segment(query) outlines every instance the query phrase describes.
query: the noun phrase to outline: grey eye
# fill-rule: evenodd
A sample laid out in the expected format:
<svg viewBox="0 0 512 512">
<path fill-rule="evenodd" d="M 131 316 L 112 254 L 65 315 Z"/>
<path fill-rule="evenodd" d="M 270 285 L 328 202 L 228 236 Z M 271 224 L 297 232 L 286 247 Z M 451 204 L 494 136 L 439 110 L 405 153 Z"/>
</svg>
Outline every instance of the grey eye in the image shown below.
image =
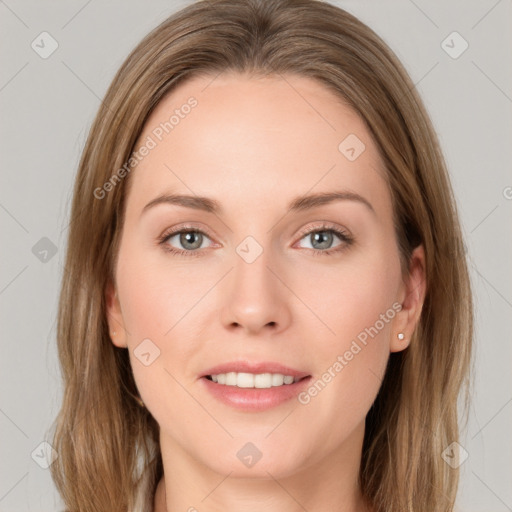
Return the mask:
<svg viewBox="0 0 512 512">
<path fill-rule="evenodd" d="M 179 251 L 186 251 L 191 252 L 202 247 L 204 240 L 209 238 L 205 234 L 198 230 L 181 230 L 169 235 L 163 239 L 162 243 L 167 244 Z M 173 245 L 170 241 L 178 237 L 178 242 L 184 249 L 175 246 L 176 242 L 175 240 Z"/>
<path fill-rule="evenodd" d="M 330 248 L 334 238 L 332 232 L 326 231 L 319 231 L 308 235 L 311 237 L 313 248 L 318 249 L 325 249 Z"/>
<path fill-rule="evenodd" d="M 335 247 L 343 243 L 343 239 L 335 230 L 331 229 L 321 229 L 306 234 L 301 240 L 309 242 L 309 246 L 307 245 L 300 245 L 303 247 L 321 251 Z M 334 245 L 335 239 L 339 240 L 338 244 Z"/>
<path fill-rule="evenodd" d="M 191 250 L 200 248 L 202 244 L 203 239 L 203 235 L 196 231 L 190 231 L 188 232 L 182 232 L 179 236 L 179 241 L 183 248 Z"/>
</svg>

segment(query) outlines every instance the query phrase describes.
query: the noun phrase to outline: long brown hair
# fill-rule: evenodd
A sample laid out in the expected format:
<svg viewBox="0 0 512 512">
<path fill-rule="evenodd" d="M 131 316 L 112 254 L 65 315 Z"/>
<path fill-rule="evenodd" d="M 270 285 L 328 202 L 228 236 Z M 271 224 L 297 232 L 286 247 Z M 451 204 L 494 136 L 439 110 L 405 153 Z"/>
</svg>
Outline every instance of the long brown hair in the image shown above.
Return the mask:
<svg viewBox="0 0 512 512">
<path fill-rule="evenodd" d="M 473 329 L 473 308 L 464 245 L 451 185 L 435 131 L 411 79 L 391 50 L 372 30 L 344 10 L 317 0 L 206 0 L 195 3 L 166 19 L 133 50 L 117 73 L 99 109 L 83 151 L 75 184 L 59 307 L 57 340 L 64 387 L 63 405 L 56 420 L 53 444 L 59 456 L 50 469 L 67 509 L 73 512 L 151 511 L 154 490 L 163 470 L 158 440 L 158 425 L 146 409 L 137 404 L 138 394 L 126 349 L 119 349 L 110 342 L 105 305 L 105 286 L 113 280 L 130 174 L 120 180 L 100 198 L 98 192 L 129 159 L 148 116 L 163 97 L 184 80 L 199 73 L 215 74 L 228 70 L 264 75 L 292 74 L 314 78 L 344 99 L 364 119 L 384 162 L 393 203 L 395 227 L 404 273 L 413 248 L 422 243 L 425 249 L 427 291 L 419 323 L 407 350 L 391 354 L 382 387 L 367 417 L 360 473 L 361 491 L 375 511 L 443 512 L 453 511 L 459 473 L 440 458 L 444 449 L 459 438 L 457 398 L 469 375 Z"/>
</svg>

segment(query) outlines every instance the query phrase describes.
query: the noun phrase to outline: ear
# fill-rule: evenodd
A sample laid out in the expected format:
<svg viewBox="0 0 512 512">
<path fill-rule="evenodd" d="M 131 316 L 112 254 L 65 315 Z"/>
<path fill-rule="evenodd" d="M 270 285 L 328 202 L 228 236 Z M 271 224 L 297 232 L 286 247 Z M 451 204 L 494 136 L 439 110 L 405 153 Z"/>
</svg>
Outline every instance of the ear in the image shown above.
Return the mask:
<svg viewBox="0 0 512 512">
<path fill-rule="evenodd" d="M 426 293 L 426 286 L 425 257 L 423 245 L 419 245 L 412 252 L 409 264 L 409 273 L 401 285 L 399 299 L 402 308 L 396 316 L 390 346 L 390 352 L 398 352 L 408 347 L 412 336 L 420 317 Z M 398 333 L 403 333 L 404 337 L 401 341 L 398 337 Z"/>
<path fill-rule="evenodd" d="M 126 332 L 124 326 L 124 322 L 116 289 L 109 278 L 105 290 L 105 297 L 107 321 L 109 326 L 109 331 L 112 342 L 114 345 L 120 348 L 127 348 L 126 337 Z"/>
</svg>

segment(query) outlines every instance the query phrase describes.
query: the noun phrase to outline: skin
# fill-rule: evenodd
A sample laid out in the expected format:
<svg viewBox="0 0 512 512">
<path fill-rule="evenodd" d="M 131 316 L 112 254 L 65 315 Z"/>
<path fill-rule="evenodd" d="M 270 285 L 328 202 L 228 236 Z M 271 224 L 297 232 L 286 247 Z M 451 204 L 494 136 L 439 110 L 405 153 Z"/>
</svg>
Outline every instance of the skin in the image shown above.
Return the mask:
<svg viewBox="0 0 512 512">
<path fill-rule="evenodd" d="M 419 318 L 425 294 L 423 247 L 414 249 L 407 278 L 402 278 L 397 243 L 392 223 L 392 205 L 383 164 L 363 120 L 326 87 L 310 78 L 294 76 L 257 78 L 225 72 L 219 76 L 194 77 L 166 96 L 152 113 L 139 140 L 143 140 L 193 95 L 199 103 L 132 171 L 114 283 L 107 284 L 106 295 L 112 342 L 118 347 L 128 347 L 135 380 L 146 407 L 159 423 L 164 472 L 155 496 L 154 511 L 216 510 L 259 511 L 337 510 L 343 512 L 367 511 L 357 484 L 366 415 L 377 394 L 390 353 L 405 349 Z M 309 403 L 302 405 L 295 398 L 264 412 L 243 412 L 225 405 L 205 391 L 199 376 L 211 366 L 238 359 L 279 362 L 310 374 L 315 382 L 349 348 L 360 332 L 374 324 L 396 302 L 403 307 Z M 171 254 L 158 244 L 158 236 L 185 222 L 206 233 L 196 256 Z M 346 190 L 362 195 L 373 207 L 374 212 L 358 201 L 344 200 L 318 206 L 311 210 L 287 213 L 287 205 L 298 195 Z M 145 205 L 164 192 L 208 196 L 223 206 L 219 214 L 163 203 L 141 214 Z M 301 229 L 321 230 L 323 220 L 355 238 L 351 246 L 333 234 L 331 245 L 318 245 L 313 235 L 301 234 Z M 337 148 L 347 134 L 356 134 L 366 147 L 357 159 L 351 162 Z M 147 337 L 160 349 L 160 356 L 147 367 L 134 356 L 134 349 Z M 262 246 L 263 253 L 249 265 L 235 250 L 249 234 Z M 263 454 L 260 460 L 248 469 L 235 455 L 249 441 Z M 176 249 L 187 250 L 177 235 L 165 242 Z M 321 251 L 343 247 L 341 251 L 325 255 Z"/>
</svg>

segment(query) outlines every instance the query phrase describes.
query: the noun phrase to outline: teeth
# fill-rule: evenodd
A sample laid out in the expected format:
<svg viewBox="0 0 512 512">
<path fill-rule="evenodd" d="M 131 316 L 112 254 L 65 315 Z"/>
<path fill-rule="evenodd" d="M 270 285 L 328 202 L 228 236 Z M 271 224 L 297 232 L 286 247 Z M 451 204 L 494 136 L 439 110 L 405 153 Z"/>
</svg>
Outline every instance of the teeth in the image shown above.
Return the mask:
<svg viewBox="0 0 512 512">
<path fill-rule="evenodd" d="M 271 382 L 272 386 L 278 386 L 283 385 L 284 381 L 284 375 L 280 374 L 272 374 L 272 380 Z"/>
<path fill-rule="evenodd" d="M 225 384 L 228 385 L 232 386 L 237 385 L 237 376 L 236 372 L 230 372 L 226 374 Z"/>
<path fill-rule="evenodd" d="M 210 377 L 212 381 L 223 385 L 234 386 L 242 388 L 268 388 L 291 384 L 301 379 L 291 376 L 286 376 L 282 374 L 274 373 L 266 373 L 260 374 L 229 372 L 228 373 L 212 375 Z"/>
</svg>

